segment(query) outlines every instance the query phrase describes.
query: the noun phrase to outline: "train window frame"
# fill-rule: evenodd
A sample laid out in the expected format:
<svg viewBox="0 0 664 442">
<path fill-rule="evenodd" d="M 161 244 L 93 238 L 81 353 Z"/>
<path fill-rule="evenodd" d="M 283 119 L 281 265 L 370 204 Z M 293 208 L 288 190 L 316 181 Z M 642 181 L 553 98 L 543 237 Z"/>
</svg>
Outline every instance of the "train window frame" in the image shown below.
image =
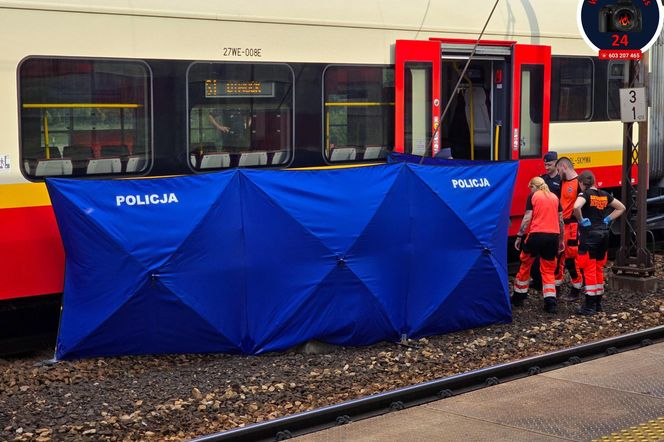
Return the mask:
<svg viewBox="0 0 664 442">
<path fill-rule="evenodd" d="M 324 163 L 329 166 L 351 163 L 384 162 L 387 155 L 394 150 L 394 138 L 391 146 L 364 146 L 364 150 L 361 158 L 337 160 L 333 161 L 327 151 L 328 141 L 326 111 L 326 75 L 330 69 L 339 68 L 368 68 L 386 70 L 392 69 L 393 75 L 397 75 L 394 65 L 386 64 L 379 64 L 333 63 L 326 65 L 321 74 L 321 153 Z M 380 147 L 380 149 L 385 151 L 385 157 L 381 157 L 382 152 L 379 153 L 375 159 L 364 159 L 364 154 L 368 147 Z M 389 113 L 393 122 L 394 120 L 394 111 L 395 101 L 388 104 L 393 110 Z M 394 122 L 391 131 L 392 137 L 394 137 Z"/>
<path fill-rule="evenodd" d="M 557 55 L 551 57 L 551 89 L 550 112 L 550 123 L 563 123 L 586 122 L 593 121 L 596 113 L 596 99 L 595 94 L 596 72 L 595 60 L 589 56 L 573 56 Z M 561 85 L 560 76 L 556 73 L 555 60 L 586 60 L 590 62 L 590 72 L 588 88 L 589 94 L 589 113 L 585 118 L 581 119 L 572 118 L 566 119 L 560 119 L 558 110 Z M 554 76 L 558 81 L 554 83 Z"/>
<path fill-rule="evenodd" d="M 29 55 L 20 60 L 16 69 L 17 93 L 18 134 L 19 160 L 19 169 L 23 177 L 30 182 L 44 182 L 46 178 L 55 177 L 78 179 L 90 179 L 140 177 L 149 175 L 154 167 L 155 160 L 154 141 L 154 93 L 153 86 L 154 74 L 148 62 L 142 59 L 105 57 L 59 56 Z M 38 176 L 26 170 L 26 164 L 33 159 L 25 157 L 23 117 L 22 111 L 27 103 L 23 103 L 22 85 L 23 83 L 21 73 L 26 64 L 33 60 L 79 62 L 128 63 L 140 66 L 145 70 L 143 79 L 145 87 L 144 95 L 145 99 L 144 107 L 145 121 L 143 125 L 145 141 L 145 151 L 142 156 L 145 164 L 137 173 L 122 171 L 128 158 L 121 159 L 121 168 L 120 172 L 101 173 L 69 174 L 53 174 Z M 101 106 L 91 106 L 95 103 L 89 103 L 84 108 L 119 108 L 111 103 L 97 103 Z M 37 104 L 29 108 L 38 108 L 43 107 Z M 72 110 L 72 115 L 75 107 L 67 103 Z M 89 160 L 100 159 L 93 155 Z M 129 108 L 120 105 L 121 109 Z M 142 107 L 135 105 L 131 108 Z M 51 146 L 44 146 L 50 150 Z"/>
<path fill-rule="evenodd" d="M 543 133 L 544 125 L 543 121 L 544 117 L 544 106 L 542 94 L 533 94 L 534 87 L 540 86 L 544 94 L 544 81 L 545 65 L 541 63 L 523 63 L 519 72 L 520 77 L 519 86 L 520 89 L 519 94 L 520 103 L 519 110 L 519 159 L 525 159 L 542 158 L 544 147 L 544 140 Z M 527 118 L 530 123 L 537 124 L 536 118 L 533 118 L 533 109 L 540 113 L 534 115 L 539 118 L 539 133 L 537 137 L 538 143 L 536 148 L 525 151 L 521 141 L 523 139 L 525 114 L 524 111 L 524 97 L 528 99 L 528 103 Z M 525 75 L 526 71 L 529 75 L 527 97 L 524 91 Z M 532 106 L 533 101 L 532 96 L 540 97 L 541 101 L 538 106 Z M 534 82 L 530 81 L 533 78 L 540 84 L 534 86 Z M 538 77 L 530 78 L 533 71 Z"/>
<path fill-rule="evenodd" d="M 235 167 L 258 168 L 288 168 L 294 162 L 296 151 L 295 147 L 296 133 L 296 127 L 295 123 L 296 113 L 296 96 L 295 92 L 296 84 L 295 72 L 290 64 L 281 62 L 256 62 L 205 60 L 197 60 L 189 63 L 186 69 L 185 80 L 185 109 L 184 116 L 185 120 L 186 150 L 187 166 L 192 173 L 198 174 L 228 170 Z M 233 166 L 229 156 L 228 165 L 223 165 L 226 159 L 220 159 L 222 164 L 218 167 L 201 168 L 199 164 L 200 160 L 196 160 L 196 164 L 192 164 L 192 156 L 197 154 L 192 150 L 191 133 L 191 121 L 190 108 L 191 104 L 190 93 L 190 82 L 192 69 L 197 65 L 211 65 L 209 64 L 218 65 L 259 66 L 263 67 L 274 66 L 283 67 L 287 68 L 290 76 L 290 91 L 288 94 L 291 100 L 289 129 L 291 134 L 286 151 L 288 155 L 287 160 L 276 165 L 271 164 L 274 159 L 274 153 L 271 158 L 268 156 L 264 165 L 257 165 L 241 166 L 237 160 L 238 165 Z M 240 156 L 244 153 L 251 153 L 251 150 L 241 151 Z M 215 153 L 223 154 L 225 152 L 216 150 Z M 273 152 L 285 151 L 281 149 Z M 234 152 L 234 156 L 239 152 Z"/>
</svg>

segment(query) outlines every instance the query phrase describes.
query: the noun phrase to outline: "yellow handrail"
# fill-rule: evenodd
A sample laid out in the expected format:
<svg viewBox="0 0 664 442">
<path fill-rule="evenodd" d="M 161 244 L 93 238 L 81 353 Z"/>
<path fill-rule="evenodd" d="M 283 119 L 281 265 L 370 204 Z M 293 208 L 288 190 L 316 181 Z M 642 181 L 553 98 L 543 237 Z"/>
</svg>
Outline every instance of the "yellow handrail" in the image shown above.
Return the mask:
<svg viewBox="0 0 664 442">
<path fill-rule="evenodd" d="M 50 149 L 48 139 L 48 112 L 44 112 L 43 123 L 44 127 L 45 149 L 45 155 L 47 160 L 50 159 Z"/>
<path fill-rule="evenodd" d="M 325 116 L 326 120 L 325 121 L 326 126 L 325 128 L 326 134 L 325 132 L 326 146 L 326 155 L 329 159 L 330 155 L 330 139 L 329 141 L 330 135 L 330 112 L 326 110 Z"/>
<path fill-rule="evenodd" d="M 499 147 L 499 136 L 501 125 L 497 123 L 495 130 L 494 152 L 494 160 L 498 161 Z"/>
<path fill-rule="evenodd" d="M 39 104 L 24 104 L 21 106 L 25 109 L 40 109 L 63 108 L 139 108 L 144 106 L 140 104 L 122 103 L 41 103 Z"/>
<path fill-rule="evenodd" d="M 324 102 L 325 106 L 338 106 L 342 107 L 355 106 L 364 106 L 368 107 L 375 106 L 393 106 L 395 102 Z"/>
</svg>

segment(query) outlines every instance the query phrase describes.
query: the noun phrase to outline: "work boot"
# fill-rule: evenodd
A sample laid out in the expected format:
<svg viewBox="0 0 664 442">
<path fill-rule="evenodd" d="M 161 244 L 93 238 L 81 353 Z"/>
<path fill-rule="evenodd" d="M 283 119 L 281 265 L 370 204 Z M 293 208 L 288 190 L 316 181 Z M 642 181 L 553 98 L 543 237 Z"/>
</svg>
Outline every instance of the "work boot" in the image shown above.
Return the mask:
<svg viewBox="0 0 664 442">
<path fill-rule="evenodd" d="M 564 295 L 561 299 L 564 301 L 570 302 L 574 302 L 578 300 L 579 298 L 580 293 L 581 289 L 580 288 L 576 288 L 572 286 L 569 291 L 567 295 Z"/>
<path fill-rule="evenodd" d="M 577 309 L 576 314 L 586 316 L 591 316 L 597 314 L 596 304 L 595 300 L 596 296 L 592 296 L 586 295 L 584 304 L 581 308 Z"/>
<path fill-rule="evenodd" d="M 547 313 L 557 313 L 557 303 L 556 298 L 552 297 L 548 297 L 544 298 L 544 311 Z"/>
<path fill-rule="evenodd" d="M 599 312 L 604 312 L 603 308 L 601 304 L 602 299 L 603 295 L 597 295 L 593 298 L 595 298 L 595 308 L 596 312 L 601 313 Z"/>
<path fill-rule="evenodd" d="M 513 292 L 513 293 L 510 299 L 511 305 L 514 307 L 519 307 L 523 306 L 524 301 L 527 297 L 527 293 Z"/>
</svg>

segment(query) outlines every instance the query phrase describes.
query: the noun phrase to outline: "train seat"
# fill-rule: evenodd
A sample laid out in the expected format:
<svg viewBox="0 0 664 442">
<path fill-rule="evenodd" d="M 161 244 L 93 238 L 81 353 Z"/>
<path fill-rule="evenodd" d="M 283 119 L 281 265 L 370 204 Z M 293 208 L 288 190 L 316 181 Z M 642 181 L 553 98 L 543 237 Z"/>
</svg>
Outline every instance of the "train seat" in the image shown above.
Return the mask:
<svg viewBox="0 0 664 442">
<path fill-rule="evenodd" d="M 49 146 L 49 153 L 50 159 L 58 159 L 62 158 L 62 155 L 60 149 L 56 146 Z M 46 153 L 46 148 L 47 147 L 43 146 L 41 148 L 42 152 Z"/>
<path fill-rule="evenodd" d="M 122 172 L 122 164 L 120 158 L 102 158 L 100 159 L 93 159 L 89 160 L 86 173 L 89 175 L 96 174 L 107 174 L 118 173 Z"/>
<path fill-rule="evenodd" d="M 240 155 L 238 166 L 241 167 L 246 166 L 250 166 L 267 165 L 267 152 L 263 151 L 264 152 L 245 152 Z"/>
<path fill-rule="evenodd" d="M 208 169 L 230 167 L 230 155 L 227 153 L 209 153 L 202 155 L 199 168 L 202 169 Z"/>
<path fill-rule="evenodd" d="M 142 171 L 146 166 L 147 162 L 145 156 L 130 156 L 127 161 L 126 172 L 129 173 L 134 173 Z"/>
<path fill-rule="evenodd" d="M 68 145 L 64 147 L 62 157 L 67 158 L 75 161 L 80 160 L 86 160 L 93 157 L 93 151 L 91 146 L 83 145 Z"/>
<path fill-rule="evenodd" d="M 332 150 L 330 160 L 333 161 L 348 161 L 355 160 L 356 156 L 356 148 L 352 147 L 342 147 L 338 148 L 335 148 Z"/>
<path fill-rule="evenodd" d="M 127 146 L 123 144 L 118 145 L 102 145 L 100 151 L 101 157 L 128 157 L 130 153 Z"/>
<path fill-rule="evenodd" d="M 288 159 L 288 152 L 286 151 L 275 151 L 273 155 L 271 163 L 273 165 L 281 165 L 286 163 Z"/>
<path fill-rule="evenodd" d="M 466 118 L 470 128 L 470 114 L 471 110 L 470 105 L 471 100 L 470 95 L 472 92 L 472 103 L 474 134 L 474 143 L 476 147 L 491 147 L 491 123 L 486 102 L 486 93 L 483 87 L 474 86 L 464 91 L 465 108 Z"/>
<path fill-rule="evenodd" d="M 386 158 L 387 154 L 387 150 L 381 146 L 367 146 L 365 150 L 363 158 L 365 160 L 373 160 Z"/>
<path fill-rule="evenodd" d="M 71 159 L 52 159 L 48 160 L 38 160 L 35 170 L 35 176 L 57 176 L 72 175 L 73 171 L 73 165 Z"/>
</svg>

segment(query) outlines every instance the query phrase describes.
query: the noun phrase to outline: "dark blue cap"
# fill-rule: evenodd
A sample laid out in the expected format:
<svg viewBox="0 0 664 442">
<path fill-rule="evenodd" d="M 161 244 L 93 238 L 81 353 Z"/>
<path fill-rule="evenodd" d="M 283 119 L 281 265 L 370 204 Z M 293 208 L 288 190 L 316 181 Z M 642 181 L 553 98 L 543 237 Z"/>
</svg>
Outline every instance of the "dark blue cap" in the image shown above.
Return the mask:
<svg viewBox="0 0 664 442">
<path fill-rule="evenodd" d="M 558 157 L 557 152 L 553 151 L 550 151 L 546 153 L 543 158 L 544 162 L 555 161 L 559 158 Z"/>
</svg>

